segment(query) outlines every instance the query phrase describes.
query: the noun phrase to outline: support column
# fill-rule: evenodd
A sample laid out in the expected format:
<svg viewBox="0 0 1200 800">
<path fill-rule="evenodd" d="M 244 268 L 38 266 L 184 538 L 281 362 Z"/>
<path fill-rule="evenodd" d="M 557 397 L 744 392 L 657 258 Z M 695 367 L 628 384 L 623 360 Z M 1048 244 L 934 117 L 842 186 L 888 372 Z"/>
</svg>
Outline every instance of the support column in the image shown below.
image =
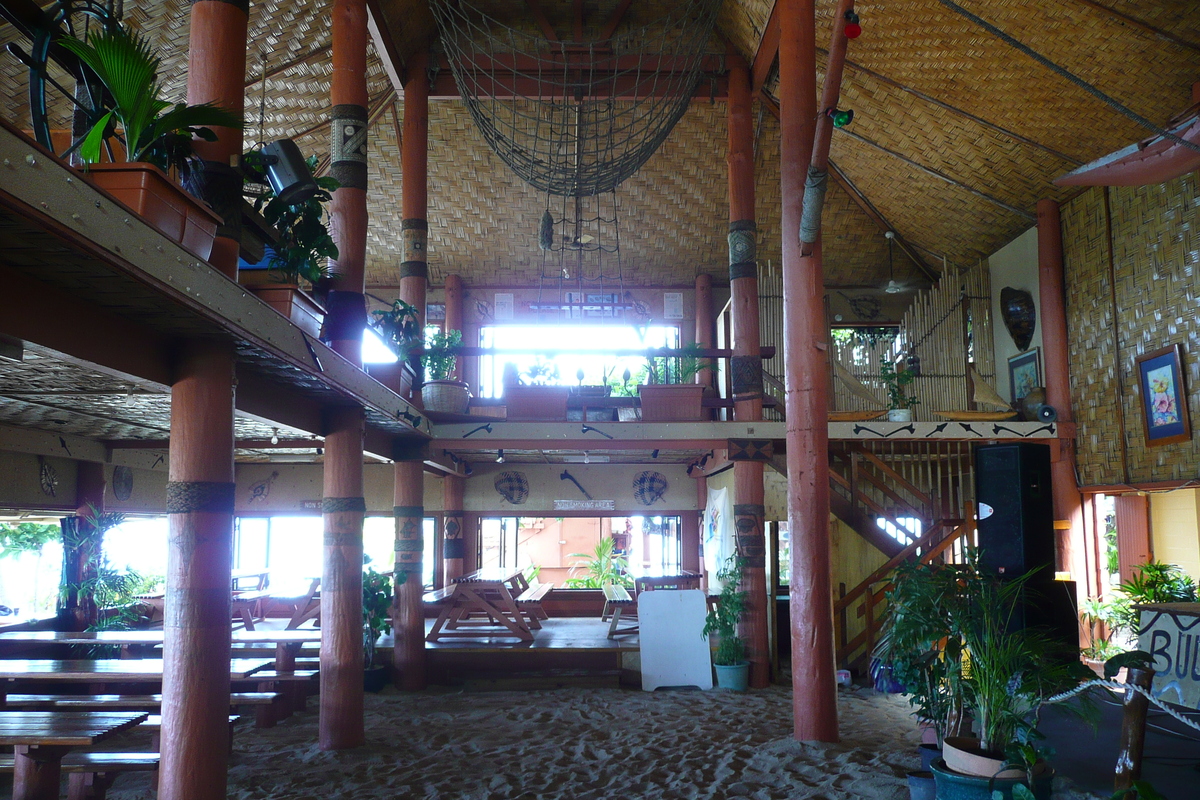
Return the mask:
<svg viewBox="0 0 1200 800">
<path fill-rule="evenodd" d="M 750 73 L 747 64 L 738 54 L 729 56 L 728 151 L 729 227 L 728 238 L 734 356 L 730 359 L 736 421 L 761 421 L 763 384 L 760 351 L 758 276 L 756 249 L 755 195 Z M 739 461 L 735 463 L 734 516 L 738 553 L 746 561 L 743 584 L 749 596 L 742 634 L 748 645 L 748 657 L 751 663 L 750 686 L 764 689 L 770 682 L 769 631 L 765 566 L 763 462 Z"/>
<path fill-rule="evenodd" d="M 423 585 L 422 579 L 424 543 L 423 470 L 421 462 L 408 461 L 394 463 L 395 575 L 393 618 L 394 641 L 393 662 L 396 673 L 396 686 L 406 691 L 419 691 L 426 687 L 425 660 Z"/>
<path fill-rule="evenodd" d="M 322 641 L 321 646 L 319 744 L 322 750 L 348 749 L 364 743 L 363 711 L 362 588 L 363 553 L 362 534 L 365 503 L 363 496 L 363 410 L 355 406 L 327 409 L 322 512 L 324 516 L 324 561 L 321 592 Z M 365 280 L 367 157 L 367 90 L 366 86 L 367 16 L 366 0 L 334 0 L 332 11 L 331 156 L 330 174 L 341 183 L 330 204 L 332 230 L 340 256 L 332 263 L 325 329 L 332 348 L 352 363 L 361 366 L 362 335 L 366 325 Z"/>
<path fill-rule="evenodd" d="M 165 800 L 224 800 L 227 780 L 231 589 L 234 494 L 234 355 L 231 345 L 212 343 L 189 343 L 184 346 L 176 367 L 177 380 L 172 387 L 168 494 L 169 540 L 164 627 L 162 720 L 158 796 Z"/>
<path fill-rule="evenodd" d="M 248 17 L 249 0 L 194 0 L 191 6 L 187 79 L 187 102 L 192 105 L 210 102 L 239 113 L 244 108 Z M 242 130 L 215 126 L 216 142 L 195 139 L 192 145 L 203 163 L 202 196 L 223 219 L 209 261 L 222 273 L 236 280 L 240 245 L 242 200 L 242 178 L 230 159 L 240 157 L 243 147 Z"/>
<path fill-rule="evenodd" d="M 97 622 L 98 612 L 92 593 L 81 593 L 76 588 L 95 578 L 102 551 L 102 536 L 96 525 L 96 515 L 104 513 L 106 483 L 103 463 L 80 461 L 77 465 L 76 509 L 74 516 L 63 520 L 63 561 L 62 580 L 63 592 L 59 602 L 57 626 L 62 631 L 84 631 Z"/>
<path fill-rule="evenodd" d="M 324 565 L 321 588 L 321 644 L 319 744 L 322 750 L 347 749 L 364 744 L 363 711 L 363 687 L 362 592 L 363 554 L 362 533 L 365 504 L 363 492 L 363 410 L 354 406 L 327 410 L 322 511 L 324 516 Z"/>
<path fill-rule="evenodd" d="M 715 348 L 715 324 L 712 289 L 712 276 L 704 272 L 695 278 L 695 342 L 699 348 Z M 695 382 L 708 387 L 715 387 L 716 383 L 715 363 L 713 359 L 703 359 L 701 363 L 709 368 L 698 371 L 695 377 Z M 712 419 L 715 408 L 705 411 L 704 419 Z"/>
<path fill-rule="evenodd" d="M 1072 423 L 1067 327 L 1065 313 L 1065 297 L 1060 213 L 1058 203 L 1051 200 L 1040 200 L 1037 205 L 1037 230 L 1039 273 L 1039 302 L 1043 336 L 1044 380 L 1047 404 L 1056 409 L 1059 423 Z M 1056 457 L 1051 460 L 1051 478 L 1057 537 L 1058 569 L 1070 571 L 1080 590 L 1080 601 L 1086 600 L 1085 562 L 1082 556 L 1085 546 L 1081 496 L 1076 482 L 1075 438 L 1060 438 Z"/>
<path fill-rule="evenodd" d="M 783 287 L 789 527 L 791 531 L 791 623 L 794 735 L 797 740 L 838 741 L 830 568 L 828 446 L 828 348 L 818 244 L 812 258 L 801 258 L 799 232 L 806 170 L 813 150 L 816 113 L 814 0 L 779 0 L 776 6 L 781 28 L 779 57 L 780 87 Z"/>
<path fill-rule="evenodd" d="M 455 579 L 463 574 L 465 551 L 463 506 L 465 490 L 465 478 L 458 476 L 446 476 L 443 481 L 444 508 L 443 513 L 443 558 L 445 585 L 449 586 Z"/>
<path fill-rule="evenodd" d="M 464 324 L 463 285 L 460 275 L 446 275 L 444 286 L 445 316 L 445 331 L 457 330 L 462 332 Z M 462 380 L 465 364 L 465 358 L 456 358 L 455 367 L 451 374 L 452 379 Z M 469 344 L 465 340 L 463 344 Z"/>
<path fill-rule="evenodd" d="M 401 148 L 402 170 L 402 224 L 401 239 L 400 296 L 417 309 L 422 329 L 425 323 L 427 286 L 427 174 L 428 104 L 429 82 L 426 70 L 427 56 L 422 53 L 409 58 L 408 79 L 404 86 L 404 113 Z"/>
</svg>

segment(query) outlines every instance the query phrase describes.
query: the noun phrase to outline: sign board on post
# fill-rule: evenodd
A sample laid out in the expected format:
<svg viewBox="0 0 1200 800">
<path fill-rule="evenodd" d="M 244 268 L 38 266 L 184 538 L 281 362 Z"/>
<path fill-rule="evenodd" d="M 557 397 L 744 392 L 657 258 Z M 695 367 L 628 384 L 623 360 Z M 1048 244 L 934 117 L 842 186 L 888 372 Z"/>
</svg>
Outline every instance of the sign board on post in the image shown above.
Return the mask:
<svg viewBox="0 0 1200 800">
<path fill-rule="evenodd" d="M 1200 603 L 1164 603 L 1137 606 L 1140 612 L 1139 648 L 1153 656 L 1155 673 L 1152 693 L 1163 700 L 1194 709 L 1200 709 L 1200 608 Z"/>
</svg>

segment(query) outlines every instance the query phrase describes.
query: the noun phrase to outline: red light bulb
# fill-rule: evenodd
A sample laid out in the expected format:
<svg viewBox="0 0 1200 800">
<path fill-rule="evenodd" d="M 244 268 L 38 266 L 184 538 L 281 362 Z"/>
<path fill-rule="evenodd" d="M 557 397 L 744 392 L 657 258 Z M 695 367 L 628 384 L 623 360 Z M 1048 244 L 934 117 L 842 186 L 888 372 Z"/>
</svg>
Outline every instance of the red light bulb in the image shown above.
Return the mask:
<svg viewBox="0 0 1200 800">
<path fill-rule="evenodd" d="M 862 30 L 860 25 L 858 23 L 850 22 L 845 25 L 844 32 L 847 39 L 855 39 L 860 35 Z"/>
</svg>

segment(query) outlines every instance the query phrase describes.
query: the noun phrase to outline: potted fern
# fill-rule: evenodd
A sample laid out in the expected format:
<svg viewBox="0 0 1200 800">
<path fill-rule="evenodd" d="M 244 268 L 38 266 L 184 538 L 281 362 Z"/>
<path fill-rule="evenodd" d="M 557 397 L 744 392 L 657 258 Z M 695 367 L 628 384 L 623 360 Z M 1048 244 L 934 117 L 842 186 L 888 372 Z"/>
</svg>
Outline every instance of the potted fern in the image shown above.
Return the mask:
<svg viewBox="0 0 1200 800">
<path fill-rule="evenodd" d="M 416 307 L 400 299 L 396 299 L 389 308 L 372 310 L 370 324 L 386 345 L 398 357 L 395 363 L 371 364 L 368 368 L 371 376 L 406 399 L 410 396 L 415 373 L 409 361 L 411 351 L 421 344 L 421 324 L 419 312 Z"/>
<path fill-rule="evenodd" d="M 644 372 L 646 382 L 638 387 L 643 421 L 698 421 L 703 419 L 703 397 L 706 386 L 693 382 L 696 375 L 703 371 L 711 368 L 711 364 L 699 356 L 701 349 L 696 343 L 680 349 L 677 356 L 647 356 Z"/>
<path fill-rule="evenodd" d="M 422 406 L 428 411 L 455 414 L 467 414 L 471 395 L 466 383 L 452 379 L 457 357 L 453 349 L 461 345 L 462 337 L 461 331 L 452 330 L 435 334 L 428 339 L 421 361 L 426 373 L 421 390 Z"/>
<path fill-rule="evenodd" d="M 735 554 L 726 560 L 716 575 L 721 584 L 721 591 L 714 605 L 708 612 L 702 633 L 705 637 L 716 635 L 717 643 L 713 657 L 718 687 L 744 692 L 748 686 L 750 664 L 746 657 L 746 643 L 738 634 L 738 627 L 746 612 L 748 592 L 741 588 L 746 560 Z"/>
<path fill-rule="evenodd" d="M 166 236 L 183 245 L 203 259 L 208 259 L 221 218 L 169 179 L 168 172 L 174 172 L 187 180 L 196 169 L 192 141 L 194 136 L 212 142 L 217 136 L 208 126 L 240 129 L 244 125 L 240 114 L 209 103 L 197 105 L 173 104 L 161 98 L 163 91 L 158 73 L 161 62 L 142 35 L 116 25 L 98 27 L 83 41 L 64 36 L 57 42 L 80 59 L 101 80 L 111 105 L 79 142 L 79 154 L 91 182 L 114 196 Z M 120 131 L 124 146 L 105 146 Z M 124 162 L 100 163 L 105 150 L 111 161 L 123 156 Z"/>
</svg>

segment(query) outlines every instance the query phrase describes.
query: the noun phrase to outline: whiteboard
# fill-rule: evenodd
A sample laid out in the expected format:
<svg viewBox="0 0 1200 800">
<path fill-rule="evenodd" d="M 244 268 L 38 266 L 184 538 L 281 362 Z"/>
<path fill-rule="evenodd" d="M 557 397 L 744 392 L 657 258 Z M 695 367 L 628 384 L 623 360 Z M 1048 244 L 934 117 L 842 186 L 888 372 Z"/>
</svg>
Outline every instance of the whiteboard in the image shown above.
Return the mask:
<svg viewBox="0 0 1200 800">
<path fill-rule="evenodd" d="M 700 590 L 655 590 L 641 593 L 637 597 L 643 690 L 652 691 L 660 687 L 697 686 L 704 690 L 713 687 L 710 649 L 707 637 L 701 635 L 707 611 L 704 592 Z"/>
</svg>

